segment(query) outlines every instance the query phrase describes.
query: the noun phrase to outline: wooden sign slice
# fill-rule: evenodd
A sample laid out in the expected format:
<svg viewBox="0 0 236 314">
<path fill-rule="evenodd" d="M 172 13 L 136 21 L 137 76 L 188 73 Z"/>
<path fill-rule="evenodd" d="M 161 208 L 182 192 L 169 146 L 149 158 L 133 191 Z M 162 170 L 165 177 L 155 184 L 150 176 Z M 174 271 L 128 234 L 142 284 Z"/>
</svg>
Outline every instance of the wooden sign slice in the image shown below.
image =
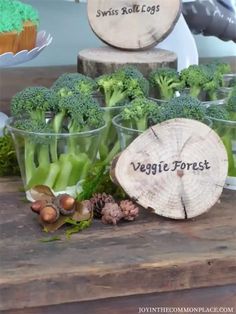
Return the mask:
<svg viewBox="0 0 236 314">
<path fill-rule="evenodd" d="M 154 46 L 168 35 L 174 27 L 180 15 L 181 9 L 181 0 L 95 0 L 88 0 L 88 6 L 87 4 L 89 22 L 92 29 L 97 36 L 106 43 L 114 47 L 124 49 L 133 50 L 149 48 Z"/>
<path fill-rule="evenodd" d="M 197 121 L 185 119 L 174 119 L 157 125 L 151 128 L 137 138 L 130 145 L 120 156 L 116 164 L 115 171 L 115 176 L 118 182 L 130 197 L 145 208 L 150 208 L 154 210 L 156 214 L 166 217 L 176 219 L 186 219 L 195 217 L 202 214 L 211 208 L 218 200 L 222 192 L 227 175 L 228 166 L 227 155 L 223 144 L 217 134 L 206 125 Z"/>
</svg>

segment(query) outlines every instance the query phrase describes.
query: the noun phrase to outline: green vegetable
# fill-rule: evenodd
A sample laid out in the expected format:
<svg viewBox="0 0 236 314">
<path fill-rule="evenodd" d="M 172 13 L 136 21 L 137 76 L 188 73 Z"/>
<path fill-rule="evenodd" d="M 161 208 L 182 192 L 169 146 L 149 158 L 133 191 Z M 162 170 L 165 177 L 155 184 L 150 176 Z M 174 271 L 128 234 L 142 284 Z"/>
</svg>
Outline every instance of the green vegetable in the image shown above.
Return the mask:
<svg viewBox="0 0 236 314">
<path fill-rule="evenodd" d="M 229 119 L 233 121 L 236 121 L 236 86 L 235 86 L 230 93 L 227 103 L 227 107 L 226 107 L 229 113 Z"/>
<path fill-rule="evenodd" d="M 128 127 L 142 131 L 146 130 L 148 127 L 148 123 L 152 116 L 156 114 L 156 112 L 159 112 L 159 108 L 155 102 L 151 100 L 144 98 L 135 98 L 130 104 L 130 105 L 124 108 L 121 115 L 123 120 L 128 122 L 127 127 Z"/>
<path fill-rule="evenodd" d="M 210 79 L 209 76 L 209 72 L 206 66 L 202 65 L 190 65 L 188 68 L 184 69 L 180 72 L 180 77 L 181 81 L 185 84 L 186 87 L 190 88 L 190 95 L 197 98 L 200 94 L 204 87 L 206 83 L 208 83 Z"/>
<path fill-rule="evenodd" d="M 89 95 L 96 91 L 97 89 L 97 85 L 95 81 L 91 78 L 86 76 L 79 73 L 66 73 L 62 75 L 54 82 L 52 86 L 52 90 L 56 92 L 62 97 L 69 94 L 75 94 L 77 93 Z"/>
<path fill-rule="evenodd" d="M 141 72 L 134 67 L 130 66 L 125 66 L 118 70 L 112 74 L 106 74 L 101 76 L 96 79 L 99 89 L 105 98 L 105 107 L 113 107 L 122 104 L 127 100 L 131 100 L 137 97 L 147 96 L 149 92 L 149 85 L 148 80 L 145 79 Z"/>
<path fill-rule="evenodd" d="M 98 143 L 94 143 L 94 135 L 84 137 L 83 133 L 92 130 L 100 128 L 104 125 L 103 114 L 102 110 L 99 105 L 92 97 L 85 94 L 73 94 L 59 98 L 54 91 L 43 88 L 33 87 L 22 91 L 13 98 L 11 105 L 11 109 L 12 113 L 15 118 L 14 127 L 20 130 L 18 137 L 24 140 L 24 159 L 27 189 L 37 185 L 45 185 L 56 191 L 63 191 L 66 187 L 75 185 L 86 177 L 90 167 L 97 154 L 97 149 Z M 23 113 L 27 113 L 29 118 L 18 119 L 17 116 Z M 46 115 L 48 110 L 53 110 L 55 113 L 50 116 Z"/>
<path fill-rule="evenodd" d="M 205 122 L 204 121 L 206 117 L 206 111 L 205 107 L 201 105 L 201 102 L 197 99 L 189 95 L 183 95 L 179 97 L 176 97 L 170 100 L 167 105 L 164 105 L 160 106 L 160 110 L 155 112 L 152 116 L 151 119 L 151 125 L 156 124 L 171 119 L 179 118 L 183 118 L 197 120 L 203 122 Z"/>
<path fill-rule="evenodd" d="M 206 115 L 212 118 L 225 120 L 229 120 L 229 113 L 225 107 L 218 105 L 210 105 L 206 110 Z"/>
<path fill-rule="evenodd" d="M 142 131 L 146 130 L 149 127 L 167 120 L 177 118 L 181 118 L 192 119 L 200 121 L 204 121 L 206 117 L 206 110 L 199 100 L 189 95 L 182 95 L 182 96 L 173 98 L 165 105 L 158 105 L 154 102 L 148 99 L 140 98 L 135 100 L 127 107 L 123 109 L 121 115 L 126 127 L 127 127 Z"/>
<path fill-rule="evenodd" d="M 103 133 L 99 150 L 101 160 L 105 160 L 108 165 L 113 158 L 120 150 L 120 145 L 118 141 L 116 130 L 112 124 L 112 118 L 121 112 L 123 105 L 127 105 L 128 102 L 138 97 L 143 97 L 148 95 L 149 91 L 149 82 L 142 74 L 139 70 L 132 66 L 125 66 L 118 70 L 112 74 L 100 76 L 97 80 L 97 82 L 100 92 L 104 95 L 105 101 L 104 116 L 107 126 Z"/>
<path fill-rule="evenodd" d="M 174 97 L 175 92 L 178 91 L 182 90 L 184 86 L 184 83 L 180 80 L 178 72 L 174 69 L 170 68 L 159 68 L 159 69 L 152 71 L 150 75 L 149 79 L 151 83 L 158 91 L 160 95 L 161 99 L 168 100 Z"/>
</svg>

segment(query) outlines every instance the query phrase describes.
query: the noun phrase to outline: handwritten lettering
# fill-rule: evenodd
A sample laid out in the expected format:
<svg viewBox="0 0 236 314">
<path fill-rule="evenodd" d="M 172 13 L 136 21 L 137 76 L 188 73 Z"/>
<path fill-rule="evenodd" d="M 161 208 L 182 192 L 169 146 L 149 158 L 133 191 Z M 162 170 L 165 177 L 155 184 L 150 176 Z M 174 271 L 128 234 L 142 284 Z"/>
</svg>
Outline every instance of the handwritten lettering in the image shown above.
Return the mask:
<svg viewBox="0 0 236 314">
<path fill-rule="evenodd" d="M 97 10 L 96 15 L 97 18 L 115 16 L 121 15 L 140 14 L 148 14 L 153 15 L 159 12 L 160 10 L 160 5 L 142 5 L 134 4 L 134 5 L 129 7 L 127 6 L 120 9 L 117 9 L 111 8 L 107 10 Z"/>
<path fill-rule="evenodd" d="M 159 173 L 168 172 L 170 171 L 173 172 L 180 170 L 185 171 L 202 171 L 211 169 L 210 163 L 206 160 L 199 162 L 195 162 L 189 163 L 191 162 L 185 162 L 181 160 L 177 160 L 179 161 L 173 161 L 170 165 L 163 161 L 161 161 L 158 163 L 152 163 L 154 164 L 149 163 L 145 164 L 146 163 L 136 162 L 138 163 L 131 162 L 131 165 L 134 171 L 137 172 L 145 173 L 147 175 L 155 175 Z"/>
</svg>

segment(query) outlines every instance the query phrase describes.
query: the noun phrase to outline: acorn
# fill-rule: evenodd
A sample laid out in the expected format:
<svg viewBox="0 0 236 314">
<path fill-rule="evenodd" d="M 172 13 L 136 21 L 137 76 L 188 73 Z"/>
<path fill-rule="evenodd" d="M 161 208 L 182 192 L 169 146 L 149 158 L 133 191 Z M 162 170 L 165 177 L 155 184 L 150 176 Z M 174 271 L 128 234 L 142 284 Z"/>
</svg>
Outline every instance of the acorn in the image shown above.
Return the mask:
<svg viewBox="0 0 236 314">
<path fill-rule="evenodd" d="M 40 214 L 40 212 L 46 205 L 46 201 L 40 200 L 38 200 L 34 202 L 31 204 L 31 210 L 36 213 L 39 214 Z"/>
<path fill-rule="evenodd" d="M 59 219 L 60 213 L 58 207 L 51 203 L 48 203 L 40 212 L 40 216 L 41 220 L 45 223 L 51 224 L 55 222 Z"/>
<path fill-rule="evenodd" d="M 75 206 L 76 200 L 71 196 L 67 194 L 62 194 L 58 196 L 55 199 L 54 203 L 58 208 L 61 214 L 66 216 L 69 215 L 73 214 L 75 211 Z"/>
</svg>

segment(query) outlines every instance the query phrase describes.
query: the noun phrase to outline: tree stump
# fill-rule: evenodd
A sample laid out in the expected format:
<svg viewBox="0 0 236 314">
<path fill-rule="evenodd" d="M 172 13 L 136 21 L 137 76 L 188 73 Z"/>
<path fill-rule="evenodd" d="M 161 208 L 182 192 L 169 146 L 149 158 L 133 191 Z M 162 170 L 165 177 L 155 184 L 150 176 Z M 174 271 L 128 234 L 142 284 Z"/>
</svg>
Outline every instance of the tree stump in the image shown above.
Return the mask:
<svg viewBox="0 0 236 314">
<path fill-rule="evenodd" d="M 187 219 L 195 217 L 204 213 L 210 209 L 218 200 L 222 192 L 227 175 L 228 166 L 227 155 L 223 144 L 217 134 L 210 128 L 206 125 L 197 121 L 184 119 L 177 119 L 164 122 L 149 129 L 132 142 L 128 148 L 121 154 L 115 166 L 115 176 L 118 182 L 130 197 L 145 208 L 151 208 L 156 214 L 173 219 Z"/>
<path fill-rule="evenodd" d="M 99 48 L 93 48 L 80 51 L 78 57 L 78 72 L 89 76 L 93 78 L 97 77 L 104 74 L 112 73 L 119 68 L 127 64 L 136 66 L 145 76 L 149 75 L 150 71 L 157 68 L 167 66 L 165 67 L 177 68 L 177 57 L 175 53 L 166 50 L 160 49 L 155 48 L 148 51 L 139 51 L 135 52 L 129 51 L 130 52 L 115 49 L 110 47 L 101 47 Z"/>
<path fill-rule="evenodd" d="M 103 41 L 109 45 L 117 48 L 131 50 L 137 50 L 150 48 L 155 46 L 159 42 L 163 40 L 171 31 L 174 27 L 180 15 L 181 9 L 181 0 L 95 0 L 88 0 L 88 17 L 90 25 L 95 34 Z"/>
</svg>

